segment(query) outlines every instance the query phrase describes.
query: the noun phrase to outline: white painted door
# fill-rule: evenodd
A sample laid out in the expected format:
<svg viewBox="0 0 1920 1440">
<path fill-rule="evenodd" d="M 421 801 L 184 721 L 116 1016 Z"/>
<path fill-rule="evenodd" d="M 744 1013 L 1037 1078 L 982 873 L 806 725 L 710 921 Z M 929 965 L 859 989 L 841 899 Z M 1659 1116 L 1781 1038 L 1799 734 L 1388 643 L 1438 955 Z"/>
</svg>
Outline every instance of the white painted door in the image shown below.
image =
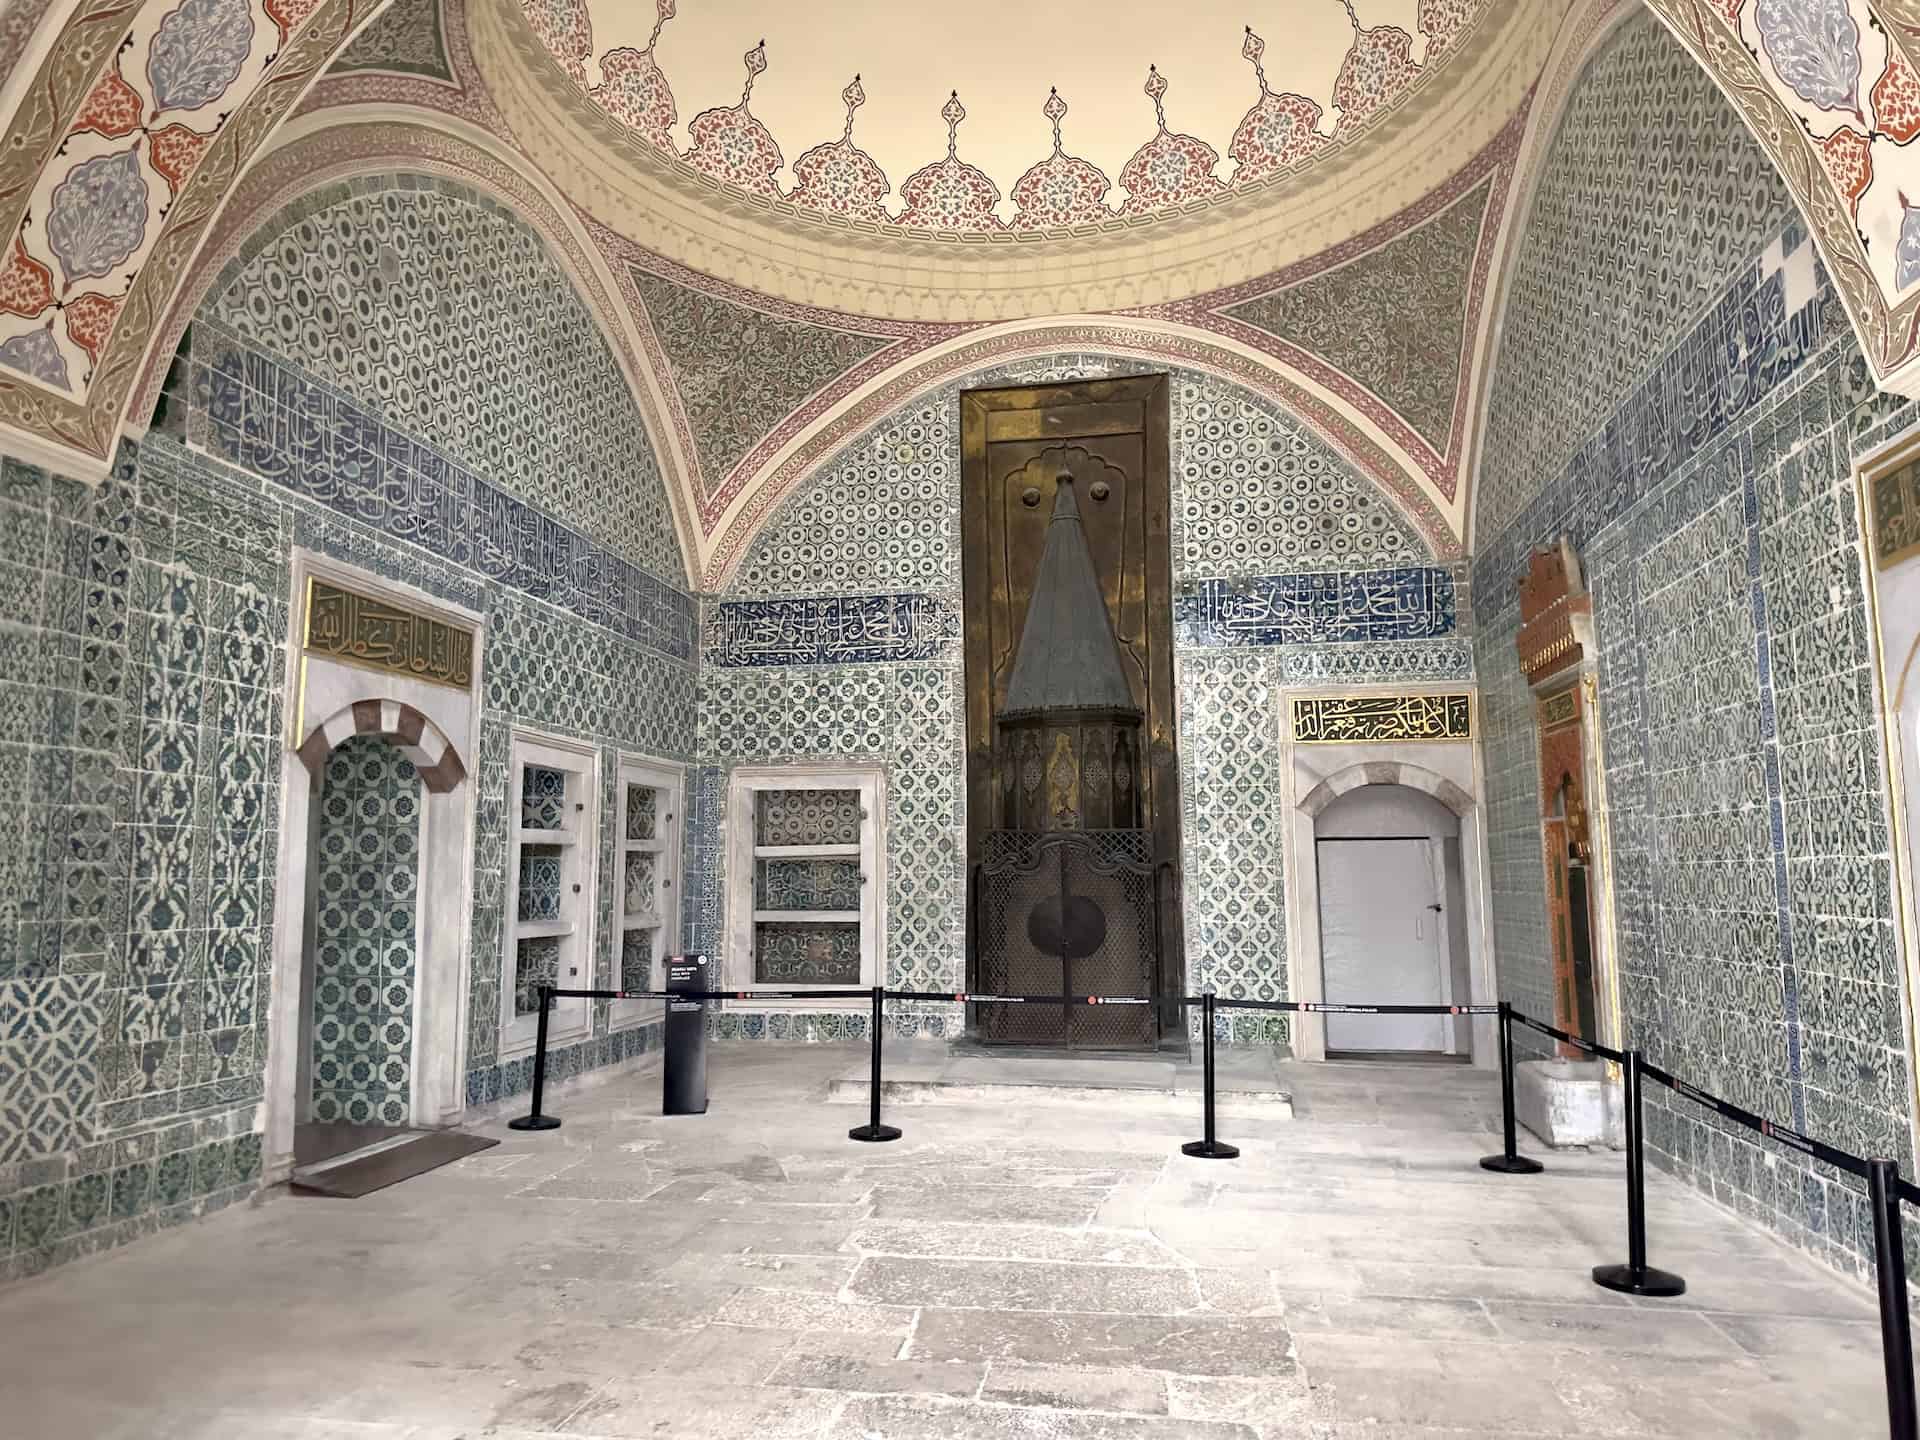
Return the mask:
<svg viewBox="0 0 1920 1440">
<path fill-rule="evenodd" d="M 1435 842 L 1417 838 L 1323 840 L 1317 844 L 1325 1001 L 1332 1004 L 1450 1004 L 1443 946 L 1444 917 Z M 1326 1016 L 1326 1045 L 1329 1050 L 1440 1052 L 1446 1047 L 1446 1021 L 1440 1016 L 1375 1016 L 1334 1014 Z"/>
</svg>

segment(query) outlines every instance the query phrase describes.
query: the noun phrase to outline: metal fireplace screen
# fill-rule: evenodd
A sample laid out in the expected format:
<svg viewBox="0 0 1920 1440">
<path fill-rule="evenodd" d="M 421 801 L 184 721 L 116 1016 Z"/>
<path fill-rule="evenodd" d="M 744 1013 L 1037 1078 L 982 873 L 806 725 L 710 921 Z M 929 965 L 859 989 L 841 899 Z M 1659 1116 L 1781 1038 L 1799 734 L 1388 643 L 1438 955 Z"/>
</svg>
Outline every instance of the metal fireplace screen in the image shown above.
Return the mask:
<svg viewBox="0 0 1920 1440">
<path fill-rule="evenodd" d="M 1143 831 L 1100 831 L 1045 834 L 999 831 L 986 836 L 985 856 L 974 877 L 975 990 L 984 994 L 1144 997 L 1156 996 L 1159 927 L 1155 868 L 1151 861 L 1151 835 Z M 988 1004 L 977 1007 L 976 1033 L 989 1042 L 1096 1048 L 1151 1048 L 1157 1044 L 1156 1006 Z"/>
</svg>

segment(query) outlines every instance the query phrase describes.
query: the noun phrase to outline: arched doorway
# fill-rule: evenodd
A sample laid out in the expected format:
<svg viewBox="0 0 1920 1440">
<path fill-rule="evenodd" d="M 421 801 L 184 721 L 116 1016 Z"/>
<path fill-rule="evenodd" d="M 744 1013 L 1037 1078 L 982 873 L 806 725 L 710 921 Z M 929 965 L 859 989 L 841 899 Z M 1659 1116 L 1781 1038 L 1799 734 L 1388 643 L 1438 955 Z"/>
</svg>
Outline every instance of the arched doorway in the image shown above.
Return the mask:
<svg viewBox="0 0 1920 1440">
<path fill-rule="evenodd" d="M 1334 1004 L 1456 1004 L 1471 990 L 1459 816 L 1430 795 L 1404 784 L 1375 782 L 1339 795 L 1316 816 L 1314 858 L 1317 875 L 1323 999 Z M 1472 1046 L 1464 1017 L 1434 1015 L 1327 1015 L 1325 1041 L 1328 1058 L 1467 1057 Z"/>
</svg>

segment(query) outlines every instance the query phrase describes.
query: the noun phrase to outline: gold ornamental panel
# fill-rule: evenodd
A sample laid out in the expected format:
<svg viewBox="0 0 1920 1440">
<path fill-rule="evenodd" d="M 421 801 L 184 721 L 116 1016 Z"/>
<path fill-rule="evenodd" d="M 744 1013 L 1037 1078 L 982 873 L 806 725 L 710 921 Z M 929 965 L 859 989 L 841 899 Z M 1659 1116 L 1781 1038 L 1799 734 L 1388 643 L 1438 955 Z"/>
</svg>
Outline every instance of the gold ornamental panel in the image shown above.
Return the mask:
<svg viewBox="0 0 1920 1440">
<path fill-rule="evenodd" d="M 351 591 L 315 577 L 309 580 L 304 648 L 310 653 L 351 664 L 466 690 L 472 681 L 474 632 Z"/>
<path fill-rule="evenodd" d="M 1877 567 L 1885 568 L 1920 552 L 1920 462 L 1910 462 L 1874 478 L 1871 483 L 1871 505 Z"/>
<path fill-rule="evenodd" d="M 1575 693 L 1571 688 L 1545 698 L 1540 702 L 1538 711 L 1540 728 L 1544 730 L 1555 729 L 1574 722 L 1577 717 L 1577 707 Z"/>
<path fill-rule="evenodd" d="M 1471 696 L 1465 693 L 1433 695 L 1374 695 L 1297 698 L 1292 702 L 1293 736 L 1296 742 L 1322 744 L 1367 742 L 1456 741 L 1471 739 Z"/>
</svg>

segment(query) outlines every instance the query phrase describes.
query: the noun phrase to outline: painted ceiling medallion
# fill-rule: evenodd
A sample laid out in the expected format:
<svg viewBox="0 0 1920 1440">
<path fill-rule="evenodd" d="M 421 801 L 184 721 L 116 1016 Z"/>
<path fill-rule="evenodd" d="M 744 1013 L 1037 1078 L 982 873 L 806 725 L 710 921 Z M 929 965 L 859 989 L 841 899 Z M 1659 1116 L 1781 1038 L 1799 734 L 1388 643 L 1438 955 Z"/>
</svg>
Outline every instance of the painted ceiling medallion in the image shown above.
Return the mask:
<svg viewBox="0 0 1920 1440">
<path fill-rule="evenodd" d="M 805 152 L 794 164 L 795 186 L 790 198 L 796 204 L 822 213 L 882 224 L 891 219 L 883 204 L 892 186 L 876 161 L 851 141 L 855 112 L 867 100 L 858 74 L 841 93 L 847 114 L 842 136 L 836 141 L 819 145 Z"/>
<path fill-rule="evenodd" d="M 674 149 L 672 130 L 679 117 L 671 87 L 655 60 L 655 50 L 663 27 L 677 13 L 675 0 L 658 0 L 656 22 L 644 50 L 621 47 L 609 51 L 601 60 L 602 83 L 590 89 L 589 94 L 610 113 L 661 148 L 670 151 Z"/>
<path fill-rule="evenodd" d="M 1376 114 L 1408 90 L 1421 68 L 1411 60 L 1412 37 L 1405 31 L 1393 26 L 1363 27 L 1351 0 L 1345 0 L 1348 16 L 1356 36 L 1335 81 L 1333 100 L 1343 135 L 1362 128 Z"/>
<path fill-rule="evenodd" d="M 1323 112 L 1318 104 L 1304 95 L 1272 91 L 1262 64 L 1266 43 L 1248 26 L 1241 54 L 1253 65 L 1261 92 L 1260 98 L 1240 122 L 1229 145 L 1229 155 L 1237 162 L 1232 183 L 1239 185 L 1266 178 L 1314 155 L 1330 142 L 1320 131 Z"/>
<path fill-rule="evenodd" d="M 1164 102 L 1168 83 L 1152 64 L 1143 91 L 1154 103 L 1158 133 L 1137 151 L 1120 173 L 1120 184 L 1128 191 L 1121 213 L 1128 216 L 1149 213 L 1214 195 L 1226 187 L 1213 173 L 1220 160 L 1219 153 L 1197 137 L 1167 130 Z"/>
<path fill-rule="evenodd" d="M 198 109 L 221 97 L 238 78 L 253 44 L 254 24 L 247 0 L 188 0 L 163 18 L 150 45 L 146 71 L 157 111 Z"/>
<path fill-rule="evenodd" d="M 783 153 L 766 127 L 747 109 L 755 80 L 768 67 L 764 39 L 745 54 L 746 81 L 738 104 L 702 111 L 688 126 L 694 143 L 684 158 L 697 170 L 755 194 L 780 198 L 781 192 L 775 176 L 784 163 Z"/>
<path fill-rule="evenodd" d="M 1053 150 L 1051 156 L 1028 169 L 1015 184 L 1011 194 L 1017 210 L 1010 228 L 1021 230 L 1099 223 L 1112 215 L 1104 199 L 1111 185 L 1106 175 L 1089 161 L 1063 152 L 1061 123 L 1069 108 L 1055 87 L 1041 110 L 1053 127 Z"/>
<path fill-rule="evenodd" d="M 994 212 L 1002 194 L 985 172 L 957 158 L 957 128 L 967 115 L 955 90 L 940 112 L 948 126 L 949 140 L 946 159 L 918 170 L 900 188 L 906 207 L 899 222 L 906 226 L 954 232 L 991 233 L 1005 228 Z"/>
<path fill-rule="evenodd" d="M 573 79 L 584 87 L 587 83 L 587 62 L 593 50 L 593 30 L 586 0 L 523 0 L 523 9 L 536 36 Z"/>
</svg>

